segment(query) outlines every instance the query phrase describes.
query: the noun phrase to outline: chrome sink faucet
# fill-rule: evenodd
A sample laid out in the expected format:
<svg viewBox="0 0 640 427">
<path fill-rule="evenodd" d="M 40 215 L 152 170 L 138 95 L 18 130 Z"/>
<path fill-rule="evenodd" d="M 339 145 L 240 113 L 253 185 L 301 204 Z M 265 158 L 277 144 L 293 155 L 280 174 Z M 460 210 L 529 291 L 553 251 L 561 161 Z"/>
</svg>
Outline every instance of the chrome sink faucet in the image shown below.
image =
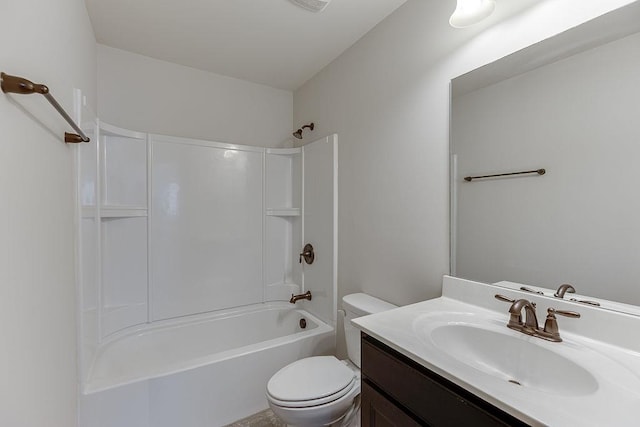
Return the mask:
<svg viewBox="0 0 640 427">
<path fill-rule="evenodd" d="M 571 311 L 559 310 L 552 308 L 547 308 L 547 317 L 543 328 L 539 328 L 536 312 L 536 304 L 524 299 L 512 299 L 496 293 L 495 298 L 502 301 L 512 303 L 509 309 L 510 317 L 507 327 L 523 333 L 554 342 L 561 342 L 562 338 L 560 337 L 556 314 L 568 317 L 579 318 L 581 314 Z M 522 310 L 525 309 L 525 322 L 522 322 Z"/>
</svg>

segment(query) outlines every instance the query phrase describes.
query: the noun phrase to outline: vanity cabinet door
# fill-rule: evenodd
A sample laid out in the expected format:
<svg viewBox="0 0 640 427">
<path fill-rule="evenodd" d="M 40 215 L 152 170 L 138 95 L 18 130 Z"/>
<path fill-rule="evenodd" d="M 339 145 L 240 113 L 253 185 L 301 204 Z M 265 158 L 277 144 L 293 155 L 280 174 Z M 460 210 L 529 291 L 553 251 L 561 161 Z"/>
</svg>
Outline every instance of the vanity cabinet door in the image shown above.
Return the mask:
<svg viewBox="0 0 640 427">
<path fill-rule="evenodd" d="M 362 365 L 363 385 L 382 393 L 387 396 L 407 413 L 412 414 L 421 424 L 436 427 L 455 427 L 462 426 L 485 427 L 528 426 L 526 424 L 468 391 L 435 373 L 367 335 L 362 334 Z M 388 411 L 384 415 L 393 420 L 396 413 Z M 362 400 L 370 399 L 366 396 L 367 391 L 363 388 Z M 363 425 L 368 426 L 364 423 L 365 413 L 363 409 Z M 406 425 L 390 423 L 381 425 Z"/>
<path fill-rule="evenodd" d="M 403 410 L 379 393 L 366 382 L 363 380 L 362 385 L 361 416 L 362 426 L 373 427 L 417 427 L 421 425 L 406 414 Z"/>
</svg>

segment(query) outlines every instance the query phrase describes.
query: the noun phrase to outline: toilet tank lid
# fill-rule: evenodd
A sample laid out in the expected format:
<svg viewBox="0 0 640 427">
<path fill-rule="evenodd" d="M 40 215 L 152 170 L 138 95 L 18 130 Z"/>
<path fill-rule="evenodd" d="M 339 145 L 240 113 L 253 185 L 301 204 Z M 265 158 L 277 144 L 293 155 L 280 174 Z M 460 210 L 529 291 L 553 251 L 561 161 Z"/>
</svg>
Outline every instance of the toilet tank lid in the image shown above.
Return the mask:
<svg viewBox="0 0 640 427">
<path fill-rule="evenodd" d="M 361 316 L 367 315 L 389 310 L 397 307 L 397 306 L 364 293 L 357 293 L 344 296 L 342 300 L 343 304 L 343 308 L 347 311 L 354 313 Z"/>
</svg>

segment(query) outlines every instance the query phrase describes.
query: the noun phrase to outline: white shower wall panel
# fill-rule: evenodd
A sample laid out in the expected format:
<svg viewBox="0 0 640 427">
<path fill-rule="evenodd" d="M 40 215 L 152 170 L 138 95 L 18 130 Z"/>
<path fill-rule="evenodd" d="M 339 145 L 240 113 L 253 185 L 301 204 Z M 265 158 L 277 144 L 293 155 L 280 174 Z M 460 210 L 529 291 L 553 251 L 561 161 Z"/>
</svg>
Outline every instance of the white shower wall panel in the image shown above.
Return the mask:
<svg viewBox="0 0 640 427">
<path fill-rule="evenodd" d="M 80 218 L 79 246 L 82 250 L 78 252 L 79 260 L 79 279 L 83 285 L 78 296 L 80 305 L 79 310 L 79 317 L 81 345 L 79 353 L 79 364 L 81 376 L 84 378 L 89 369 L 99 342 L 98 318 L 99 314 L 99 291 L 100 293 L 98 274 L 98 232 L 96 224 L 96 218 Z"/>
<path fill-rule="evenodd" d="M 102 231 L 102 310 L 102 337 L 130 326 L 145 323 L 148 315 L 147 308 L 147 235 L 146 218 L 132 218 L 102 219 L 101 223 Z"/>
<path fill-rule="evenodd" d="M 149 215 L 150 225 L 150 299 L 151 321 L 261 302 L 263 297 L 262 280 L 263 249 L 262 245 L 263 225 L 263 150 L 258 148 L 221 146 L 215 143 L 151 135 L 151 210 Z"/>
<path fill-rule="evenodd" d="M 288 155 L 267 154 L 265 159 L 266 177 L 266 206 L 269 208 L 282 208 L 299 207 L 299 204 L 293 205 L 292 178 L 292 169 L 294 164 L 300 164 L 299 159 L 294 160 L 294 156 Z"/>
<path fill-rule="evenodd" d="M 98 294 L 99 290 L 97 277 L 98 267 L 97 253 L 98 238 L 95 218 L 82 218 L 80 223 L 81 229 L 81 246 L 83 250 L 80 254 L 82 256 L 82 260 L 80 273 L 88 285 L 83 287 L 81 306 L 82 312 L 92 311 L 96 312 L 98 308 Z"/>
<path fill-rule="evenodd" d="M 334 134 L 303 146 L 304 160 L 304 193 L 314 197 L 304 197 L 303 215 L 304 225 L 304 241 L 312 244 L 317 257 L 311 265 L 303 264 L 304 289 L 311 291 L 313 296 L 312 305 L 305 301 L 304 305 L 309 311 L 328 323 L 335 324 L 337 309 L 335 294 L 337 294 L 337 210 L 338 199 L 337 177 L 338 171 L 338 136 Z"/>
<path fill-rule="evenodd" d="M 289 217 L 267 216 L 265 223 L 265 284 L 301 283 L 295 282 L 292 276 L 292 271 L 295 266 L 297 271 L 301 268 L 293 265 L 293 250 L 292 229 L 299 227 L 300 217 Z M 283 263 L 283 254 L 290 254 L 288 256 Z M 299 239 L 296 243 L 296 250 L 300 245 Z"/>
<path fill-rule="evenodd" d="M 102 144 L 104 152 L 102 165 L 104 173 L 103 189 L 102 193 L 104 198 L 103 202 L 104 206 L 145 206 L 147 200 L 146 175 L 146 159 L 147 155 L 146 140 L 108 135 L 104 137 L 104 144 Z"/>
<path fill-rule="evenodd" d="M 97 162 L 97 154 L 98 144 L 86 144 L 78 146 L 78 159 L 77 161 L 79 185 L 77 190 L 78 194 L 78 201 L 82 207 L 96 207 L 97 203 L 96 197 L 97 193 L 98 167 Z M 95 139 L 95 130 L 87 126 L 83 126 L 84 130 L 90 137 Z M 96 126 L 94 121 L 93 126 Z"/>
</svg>

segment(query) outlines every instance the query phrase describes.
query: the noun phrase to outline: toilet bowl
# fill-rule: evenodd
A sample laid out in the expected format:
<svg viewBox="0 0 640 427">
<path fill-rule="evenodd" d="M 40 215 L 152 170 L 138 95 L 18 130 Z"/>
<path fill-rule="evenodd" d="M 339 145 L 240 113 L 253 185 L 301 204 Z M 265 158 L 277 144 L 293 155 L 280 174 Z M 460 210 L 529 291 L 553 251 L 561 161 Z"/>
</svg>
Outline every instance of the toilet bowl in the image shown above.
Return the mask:
<svg viewBox="0 0 640 427">
<path fill-rule="evenodd" d="M 355 399 L 360 394 L 360 372 L 355 366 L 351 367 L 333 356 L 320 356 L 305 358 L 288 365 L 271 378 L 267 387 L 267 396 L 271 407 L 275 414 L 288 424 L 300 426 L 327 426 L 337 423 L 347 414 Z"/>
<path fill-rule="evenodd" d="M 360 350 L 359 331 L 351 325 L 350 320 L 361 316 L 391 309 L 396 306 L 368 295 L 360 293 L 348 295 L 343 298 L 343 306 L 346 314 L 344 322 L 349 360 L 342 361 L 333 356 L 318 356 L 301 359 L 286 366 L 273 375 L 267 384 L 267 399 L 270 407 L 277 416 L 289 425 L 306 427 L 323 426 L 347 426 L 358 416 L 360 388 Z"/>
</svg>

